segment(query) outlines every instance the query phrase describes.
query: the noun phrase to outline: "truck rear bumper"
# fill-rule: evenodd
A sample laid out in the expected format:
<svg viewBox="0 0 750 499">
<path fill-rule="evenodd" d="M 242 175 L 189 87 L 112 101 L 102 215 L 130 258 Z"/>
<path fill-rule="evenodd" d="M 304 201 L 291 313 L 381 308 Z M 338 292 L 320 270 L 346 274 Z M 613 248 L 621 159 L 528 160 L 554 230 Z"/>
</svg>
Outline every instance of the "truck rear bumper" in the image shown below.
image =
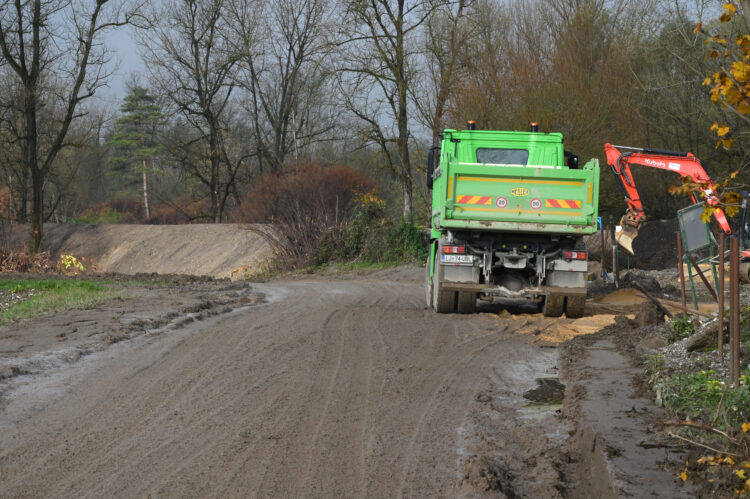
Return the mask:
<svg viewBox="0 0 750 499">
<path fill-rule="evenodd" d="M 596 223 L 589 225 L 582 225 L 551 223 L 533 223 L 500 221 L 478 220 L 465 219 L 461 220 L 450 219 L 441 221 L 440 226 L 445 229 L 493 231 L 527 233 L 546 233 L 564 235 L 586 235 L 596 233 L 598 230 Z"/>
<path fill-rule="evenodd" d="M 503 298 L 513 298 L 533 300 L 541 296 L 557 295 L 570 296 L 586 296 L 586 288 L 576 288 L 553 286 L 545 286 L 530 288 L 526 288 L 516 291 L 500 286 L 494 286 L 488 287 L 483 284 L 444 282 L 442 285 L 444 290 L 468 292 L 474 292 L 494 297 Z"/>
</svg>

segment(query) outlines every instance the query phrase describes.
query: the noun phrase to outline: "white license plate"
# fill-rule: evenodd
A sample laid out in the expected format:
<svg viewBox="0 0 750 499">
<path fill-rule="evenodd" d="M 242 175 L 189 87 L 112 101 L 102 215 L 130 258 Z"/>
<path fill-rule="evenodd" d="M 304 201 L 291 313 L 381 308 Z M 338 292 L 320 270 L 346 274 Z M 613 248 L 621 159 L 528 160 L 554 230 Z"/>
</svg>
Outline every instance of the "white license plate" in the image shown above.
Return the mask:
<svg viewBox="0 0 750 499">
<path fill-rule="evenodd" d="M 466 264 L 473 264 L 473 255 L 448 254 L 442 254 L 441 257 L 441 263 Z"/>
</svg>

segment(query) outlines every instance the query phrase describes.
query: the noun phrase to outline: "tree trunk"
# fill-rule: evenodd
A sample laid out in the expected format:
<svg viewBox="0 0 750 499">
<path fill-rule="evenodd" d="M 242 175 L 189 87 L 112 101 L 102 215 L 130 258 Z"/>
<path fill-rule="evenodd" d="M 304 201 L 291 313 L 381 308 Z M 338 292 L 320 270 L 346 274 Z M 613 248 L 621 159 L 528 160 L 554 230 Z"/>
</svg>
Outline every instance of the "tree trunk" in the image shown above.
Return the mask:
<svg viewBox="0 0 750 499">
<path fill-rule="evenodd" d="M 214 223 L 220 223 L 222 214 L 221 211 L 219 196 L 219 174 L 220 160 L 218 150 L 218 145 L 217 132 L 212 126 L 210 133 L 209 142 L 210 166 L 211 170 L 210 179 L 210 192 L 212 212 Z"/>
<path fill-rule="evenodd" d="M 150 212 L 148 199 L 147 186 L 146 160 L 144 158 L 142 161 L 143 170 L 142 174 L 143 182 L 143 194 L 144 200 L 145 216 L 147 222 L 150 217 Z"/>
<path fill-rule="evenodd" d="M 404 206 L 403 211 L 403 215 L 404 221 L 408 222 L 412 222 L 412 214 L 413 198 L 412 200 L 413 193 L 412 191 L 411 180 L 402 182 L 403 192 Z"/>
<path fill-rule="evenodd" d="M 18 192 L 19 196 L 17 218 L 20 223 L 26 223 L 29 221 L 28 216 L 29 185 L 29 175 L 28 168 L 22 166 L 21 183 Z"/>
<path fill-rule="evenodd" d="M 32 191 L 32 198 L 31 221 L 32 227 L 30 245 L 30 250 L 33 254 L 38 252 L 42 242 L 44 217 L 43 212 L 43 199 L 44 171 L 39 168 L 38 143 L 36 87 L 36 81 L 29 81 L 24 90 L 25 109 L 23 118 L 25 135 L 24 139 L 24 160 L 30 176 Z"/>
<path fill-rule="evenodd" d="M 413 194 L 412 183 L 412 174 L 408 142 L 409 135 L 406 108 L 406 94 L 404 91 L 403 104 L 399 109 L 398 122 L 398 139 L 397 137 L 398 152 L 401 164 L 401 171 L 404 200 L 404 209 L 403 216 L 405 221 L 411 222 L 412 218 L 412 198 Z"/>
<path fill-rule="evenodd" d="M 33 167 L 32 172 L 32 199 L 31 222 L 32 226 L 31 237 L 31 244 L 30 251 L 37 254 L 41 245 L 43 234 L 43 222 L 44 218 L 43 213 L 43 177 L 42 173 L 37 167 Z M 36 152 L 36 147 L 33 151 Z"/>
</svg>

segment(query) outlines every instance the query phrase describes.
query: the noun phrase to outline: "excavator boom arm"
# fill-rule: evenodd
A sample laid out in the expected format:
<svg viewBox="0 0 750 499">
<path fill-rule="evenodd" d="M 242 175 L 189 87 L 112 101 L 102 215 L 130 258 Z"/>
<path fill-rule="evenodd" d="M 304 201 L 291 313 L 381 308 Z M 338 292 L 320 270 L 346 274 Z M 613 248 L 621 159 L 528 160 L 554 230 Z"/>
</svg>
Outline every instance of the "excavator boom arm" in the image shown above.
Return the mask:
<svg viewBox="0 0 750 499">
<path fill-rule="evenodd" d="M 637 235 L 638 230 L 646 218 L 642 202 L 639 195 L 637 187 L 633 178 L 630 166 L 636 164 L 672 172 L 691 179 L 692 181 L 706 186 L 703 190 L 707 203 L 714 206 L 718 205 L 719 201 L 714 192 L 714 186 L 699 159 L 692 154 L 678 152 L 616 146 L 606 143 L 605 148 L 607 163 L 628 205 L 628 209 L 621 221 L 623 229 L 618 243 L 632 254 L 632 241 Z M 728 234 L 732 232 L 724 212 L 718 207 L 714 212 L 714 216 L 722 230 Z M 693 203 L 698 202 L 693 195 Z"/>
</svg>

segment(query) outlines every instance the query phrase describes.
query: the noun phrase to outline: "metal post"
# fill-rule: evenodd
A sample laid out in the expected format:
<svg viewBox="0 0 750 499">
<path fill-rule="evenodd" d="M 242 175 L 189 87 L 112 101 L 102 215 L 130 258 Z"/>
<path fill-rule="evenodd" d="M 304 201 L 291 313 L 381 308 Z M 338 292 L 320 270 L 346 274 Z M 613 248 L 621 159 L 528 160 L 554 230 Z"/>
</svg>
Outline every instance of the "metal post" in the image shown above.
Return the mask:
<svg viewBox="0 0 750 499">
<path fill-rule="evenodd" d="M 731 364 L 730 369 L 732 381 L 737 389 L 739 386 L 740 360 L 740 333 L 739 329 L 740 325 L 739 294 L 739 242 L 738 237 L 734 236 L 730 238 L 730 338 Z"/>
<path fill-rule="evenodd" d="M 701 279 L 704 284 L 714 299 L 718 302 L 718 297 L 716 292 L 712 287 L 697 263 L 689 251 L 686 254 L 687 258 L 695 269 L 697 274 Z"/>
<path fill-rule="evenodd" d="M 718 294 L 718 354 L 719 362 L 723 363 L 724 358 L 723 354 L 724 338 L 724 313 L 725 277 L 725 236 L 724 232 L 720 232 L 719 237 L 719 271 Z"/>
<path fill-rule="evenodd" d="M 599 229 L 600 233 L 601 249 L 601 264 L 600 277 L 604 277 L 606 274 L 606 257 L 604 229 L 603 225 L 600 224 Z"/>
<path fill-rule="evenodd" d="M 619 288 L 619 278 L 617 256 L 617 244 L 615 236 L 615 226 L 611 226 L 611 230 L 610 235 L 611 235 L 612 251 L 612 266 L 614 278 L 614 281 L 616 288 Z"/>
<path fill-rule="evenodd" d="M 681 232 L 679 230 L 677 233 L 678 263 L 679 271 L 680 288 L 681 292 L 681 303 L 683 308 L 686 309 L 687 308 L 686 299 L 685 278 L 684 273 L 684 258 L 682 240 Z"/>
</svg>

